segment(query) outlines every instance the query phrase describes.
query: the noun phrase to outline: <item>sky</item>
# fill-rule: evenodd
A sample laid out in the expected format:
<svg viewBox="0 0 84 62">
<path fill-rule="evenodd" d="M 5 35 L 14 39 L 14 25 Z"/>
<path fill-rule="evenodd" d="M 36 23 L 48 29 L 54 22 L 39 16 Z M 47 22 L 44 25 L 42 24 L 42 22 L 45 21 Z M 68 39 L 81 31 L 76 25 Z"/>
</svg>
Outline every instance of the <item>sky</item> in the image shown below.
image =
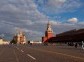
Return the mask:
<svg viewBox="0 0 84 62">
<path fill-rule="evenodd" d="M 84 0 L 0 0 L 0 36 L 5 38 L 8 39 L 12 39 L 12 37 L 13 37 L 15 33 L 17 33 L 19 29 L 23 31 L 25 34 L 28 40 L 41 40 L 41 37 L 44 36 L 44 33 L 46 29 L 46 26 L 49 20 L 50 22 L 55 35 L 69 30 L 76 29 L 80 29 L 84 28 Z"/>
</svg>

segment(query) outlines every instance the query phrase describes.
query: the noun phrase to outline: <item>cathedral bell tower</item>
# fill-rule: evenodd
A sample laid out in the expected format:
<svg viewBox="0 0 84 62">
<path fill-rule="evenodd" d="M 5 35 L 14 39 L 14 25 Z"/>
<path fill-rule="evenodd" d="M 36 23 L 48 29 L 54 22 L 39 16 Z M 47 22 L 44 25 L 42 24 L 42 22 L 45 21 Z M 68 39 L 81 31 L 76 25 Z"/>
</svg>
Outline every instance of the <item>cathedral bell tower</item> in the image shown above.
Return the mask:
<svg viewBox="0 0 84 62">
<path fill-rule="evenodd" d="M 53 31 L 51 27 L 51 24 L 48 20 L 47 28 L 45 32 L 45 35 L 46 36 L 42 37 L 42 42 L 47 42 L 48 39 L 54 36 L 53 33 Z"/>
</svg>

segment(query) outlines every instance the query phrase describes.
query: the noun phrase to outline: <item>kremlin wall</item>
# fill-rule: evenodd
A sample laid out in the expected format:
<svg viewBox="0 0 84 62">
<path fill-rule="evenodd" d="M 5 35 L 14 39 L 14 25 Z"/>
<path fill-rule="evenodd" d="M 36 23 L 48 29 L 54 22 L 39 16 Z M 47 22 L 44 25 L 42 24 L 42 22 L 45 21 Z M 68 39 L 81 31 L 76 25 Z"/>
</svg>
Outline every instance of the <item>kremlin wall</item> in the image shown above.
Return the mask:
<svg viewBox="0 0 84 62">
<path fill-rule="evenodd" d="M 72 30 L 58 34 L 54 37 L 51 38 L 47 40 L 47 42 L 52 43 L 59 43 L 57 42 L 64 43 L 69 42 L 82 43 L 80 42 L 84 41 L 84 29 L 77 29 L 79 30 L 75 29 L 73 30 Z"/>
</svg>

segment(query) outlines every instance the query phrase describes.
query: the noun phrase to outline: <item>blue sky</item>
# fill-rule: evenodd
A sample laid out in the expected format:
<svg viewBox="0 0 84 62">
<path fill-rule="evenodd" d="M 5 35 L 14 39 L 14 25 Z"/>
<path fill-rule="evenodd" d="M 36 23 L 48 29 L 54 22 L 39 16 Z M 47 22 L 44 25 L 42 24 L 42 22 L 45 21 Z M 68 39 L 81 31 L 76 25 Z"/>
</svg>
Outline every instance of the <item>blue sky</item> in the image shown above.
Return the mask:
<svg viewBox="0 0 84 62">
<path fill-rule="evenodd" d="M 45 15 L 49 16 L 50 19 L 54 19 L 54 20 L 60 20 L 60 21 L 63 21 L 73 17 L 72 18 L 75 17 L 79 19 L 79 22 L 84 21 L 84 14 L 83 13 L 84 13 L 84 0 L 75 0 L 75 1 L 72 0 L 63 0 L 63 1 L 65 1 L 65 2 L 62 2 L 62 0 L 56 0 L 56 1 L 55 0 L 52 0 L 53 2 L 55 2 L 56 5 L 56 2 L 58 2 L 58 3 L 61 2 L 60 4 L 58 4 L 56 6 L 54 4 L 48 5 L 48 3 L 51 3 L 49 2 L 50 0 L 34 0 L 34 2 L 37 4 L 37 7 L 39 11 L 45 14 Z M 68 7 L 68 5 L 72 5 L 70 7 Z M 61 7 L 60 9 L 58 8 L 58 6 Z M 49 7 L 50 6 L 53 5 L 52 7 Z M 63 7 L 65 6 L 65 8 L 62 8 Z M 60 6 L 62 4 L 62 6 Z M 45 8 L 47 8 L 46 10 Z M 50 11 L 48 11 L 49 9 Z M 65 4 L 66 4 L 66 7 Z M 69 8 L 67 9 L 67 8 Z M 60 10 L 58 11 L 58 10 Z M 55 12 L 55 11 L 57 11 Z M 74 2 L 74 3 L 73 2 Z M 68 4 L 67 4 L 68 3 Z M 48 5 L 48 6 L 47 5 Z M 49 7 L 49 8 L 48 7 Z M 62 9 L 61 8 L 62 8 Z M 53 10 L 54 10 L 54 11 Z M 63 10 L 63 11 L 62 11 Z"/>
<path fill-rule="evenodd" d="M 74 29 L 80 29 L 84 28 L 84 0 L 0 0 L 0 36 L 2 36 L 8 39 L 12 39 L 13 36 L 16 32 L 17 34 L 18 29 L 21 29 L 24 33 L 25 31 L 25 34 L 28 40 L 41 40 L 41 37 L 44 36 L 44 33 L 46 29 L 46 26 L 49 20 L 52 25 L 52 28 L 54 32 L 55 35 L 60 33 L 63 32 Z"/>
</svg>

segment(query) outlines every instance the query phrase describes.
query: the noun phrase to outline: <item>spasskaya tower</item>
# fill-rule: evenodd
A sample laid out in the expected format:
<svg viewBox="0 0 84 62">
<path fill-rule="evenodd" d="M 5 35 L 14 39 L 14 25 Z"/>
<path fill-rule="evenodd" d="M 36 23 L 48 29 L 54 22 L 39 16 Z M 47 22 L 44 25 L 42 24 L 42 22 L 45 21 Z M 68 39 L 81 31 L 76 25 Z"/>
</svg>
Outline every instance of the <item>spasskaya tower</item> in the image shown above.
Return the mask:
<svg viewBox="0 0 84 62">
<path fill-rule="evenodd" d="M 45 34 L 42 38 L 42 42 L 47 42 L 48 39 L 54 36 L 53 31 L 51 27 L 51 24 L 48 20 L 47 28 L 45 32 Z"/>
</svg>

